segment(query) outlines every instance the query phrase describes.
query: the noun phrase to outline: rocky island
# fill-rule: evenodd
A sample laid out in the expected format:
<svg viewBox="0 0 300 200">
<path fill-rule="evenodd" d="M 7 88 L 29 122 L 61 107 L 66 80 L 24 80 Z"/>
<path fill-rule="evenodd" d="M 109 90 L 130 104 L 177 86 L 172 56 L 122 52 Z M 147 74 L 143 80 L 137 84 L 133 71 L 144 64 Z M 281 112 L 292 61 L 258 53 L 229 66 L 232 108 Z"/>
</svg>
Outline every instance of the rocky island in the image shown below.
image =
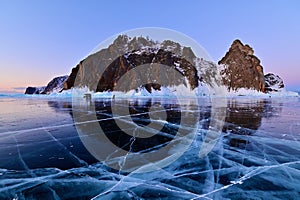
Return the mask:
<svg viewBox="0 0 300 200">
<path fill-rule="evenodd" d="M 254 50 L 249 45 L 245 45 L 239 40 L 234 41 L 225 55 L 217 64 L 207 61 L 202 58 L 197 58 L 190 47 L 183 47 L 178 43 L 168 40 L 158 43 L 147 38 L 139 37 L 131 38 L 125 35 L 119 35 L 109 47 L 101 50 L 89 56 L 83 60 L 75 67 L 74 67 L 69 75 L 57 77 L 50 81 L 47 86 L 41 87 L 28 87 L 24 94 L 45 94 L 58 93 L 73 88 L 77 75 L 85 85 L 79 85 L 88 87 L 91 91 L 98 92 L 113 91 L 116 84 L 121 77 L 129 71 L 140 65 L 149 64 L 149 69 L 146 73 L 150 73 L 155 77 L 160 78 L 160 72 L 152 70 L 151 66 L 158 64 L 166 65 L 182 74 L 181 78 L 175 78 L 175 75 L 171 73 L 165 74 L 164 78 L 169 83 L 164 86 L 169 87 L 173 85 L 178 85 L 182 83 L 182 77 L 186 79 L 189 84 L 191 90 L 193 90 L 201 85 L 225 85 L 228 91 L 237 91 L 242 88 L 255 90 L 263 93 L 278 92 L 284 88 L 284 84 L 282 80 L 278 75 L 272 74 L 264 74 L 260 61 L 254 54 Z M 154 83 L 151 83 L 140 86 L 150 93 L 154 90 L 160 90 L 162 85 Z M 139 74 L 131 73 L 130 79 L 134 80 L 138 78 Z M 100 80 L 95 82 L 94 80 Z"/>
</svg>

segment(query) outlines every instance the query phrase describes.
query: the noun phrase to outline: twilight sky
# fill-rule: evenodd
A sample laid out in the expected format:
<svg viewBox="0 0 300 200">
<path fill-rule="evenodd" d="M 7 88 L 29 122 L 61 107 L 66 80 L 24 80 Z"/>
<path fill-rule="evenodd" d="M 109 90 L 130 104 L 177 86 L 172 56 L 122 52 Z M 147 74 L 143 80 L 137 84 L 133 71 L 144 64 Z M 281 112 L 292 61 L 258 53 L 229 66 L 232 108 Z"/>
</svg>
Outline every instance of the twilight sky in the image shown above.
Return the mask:
<svg viewBox="0 0 300 200">
<path fill-rule="evenodd" d="M 296 0 L 260 0 L 246 1 L 230 0 L 224 1 L 220 0 L 200 1 L 165 1 L 161 0 L 149 1 L 134 0 L 122 1 L 111 0 L 101 1 L 78 1 L 64 0 L 34 1 L 0 0 L 0 92 L 24 92 L 24 86 L 39 86 L 46 85 L 54 76 L 69 74 L 71 70 L 78 62 L 84 58 L 102 41 L 111 36 L 129 29 L 144 27 L 159 27 L 173 29 L 191 37 L 204 47 L 213 59 L 218 62 L 226 52 L 233 40 L 237 38 L 253 47 L 256 55 L 260 58 L 265 72 L 274 72 L 283 78 L 288 89 L 300 90 L 300 1 Z"/>
</svg>

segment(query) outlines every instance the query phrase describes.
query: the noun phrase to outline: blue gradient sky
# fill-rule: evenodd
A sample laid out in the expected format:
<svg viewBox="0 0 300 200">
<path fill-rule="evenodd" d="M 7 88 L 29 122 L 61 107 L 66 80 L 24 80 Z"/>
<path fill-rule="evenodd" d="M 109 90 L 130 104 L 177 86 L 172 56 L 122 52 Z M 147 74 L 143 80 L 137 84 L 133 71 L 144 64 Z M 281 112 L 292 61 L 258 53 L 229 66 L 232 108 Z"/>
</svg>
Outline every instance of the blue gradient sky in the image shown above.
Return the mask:
<svg viewBox="0 0 300 200">
<path fill-rule="evenodd" d="M 285 81 L 288 89 L 300 90 L 300 11 L 300 0 L 264 1 L 257 0 L 251 1 L 240 1 L 236 0 L 220 1 L 213 0 L 209 1 L 121 1 L 55 1 L 30 1 L 0 0 L 0 92 L 9 91 L 19 91 L 23 92 L 23 88 L 30 85 L 35 86 L 45 85 L 55 76 L 69 74 L 72 68 L 102 41 L 115 34 L 129 29 L 153 26 L 174 29 L 190 36 L 200 43 L 216 62 L 225 54 L 233 40 L 237 38 L 253 47 L 257 56 L 261 59 L 265 73 L 272 72 L 279 74 Z"/>
</svg>

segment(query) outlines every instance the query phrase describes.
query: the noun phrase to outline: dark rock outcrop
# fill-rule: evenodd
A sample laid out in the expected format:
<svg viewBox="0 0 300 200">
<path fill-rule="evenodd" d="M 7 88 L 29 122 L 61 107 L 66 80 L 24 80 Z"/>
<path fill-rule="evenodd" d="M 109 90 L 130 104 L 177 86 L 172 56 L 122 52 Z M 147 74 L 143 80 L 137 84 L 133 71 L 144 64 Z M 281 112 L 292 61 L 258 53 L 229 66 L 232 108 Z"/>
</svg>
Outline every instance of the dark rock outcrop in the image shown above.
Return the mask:
<svg viewBox="0 0 300 200">
<path fill-rule="evenodd" d="M 48 86 L 38 87 L 27 87 L 25 93 L 26 94 L 49 94 L 55 92 L 61 92 L 63 89 L 65 81 L 67 80 L 69 76 L 67 75 L 63 76 L 57 77 L 51 80 L 47 85 Z"/>
<path fill-rule="evenodd" d="M 35 87 L 27 87 L 25 93 L 26 94 L 34 94 L 36 92 L 37 88 Z"/>
<path fill-rule="evenodd" d="M 227 86 L 229 91 L 232 90 L 237 90 L 240 88 L 254 89 L 265 93 L 265 84 L 264 77 L 263 68 L 260 64 L 260 60 L 254 55 L 254 51 L 249 45 L 245 45 L 239 40 L 235 40 L 232 44 L 229 50 L 226 54 L 217 64 L 225 66 L 221 73 L 223 83 Z"/>
<path fill-rule="evenodd" d="M 150 75 L 156 79 L 157 83 L 152 83 L 151 83 L 149 79 L 149 84 L 144 85 L 147 91 L 151 93 L 151 88 L 158 90 L 160 89 L 160 85 L 158 83 L 164 82 L 166 87 L 168 86 L 179 85 L 184 82 L 183 78 L 186 77 L 192 89 L 198 87 L 199 78 L 197 74 L 197 71 L 194 65 L 186 60 L 175 55 L 171 52 L 161 49 L 156 52 L 154 50 L 149 52 L 141 50 L 142 54 L 134 52 L 130 53 L 126 57 L 123 55 L 118 58 L 109 65 L 104 72 L 97 86 L 96 92 L 110 91 L 114 90 L 114 87 L 120 78 L 126 73 L 137 66 L 148 65 L 148 69 L 144 72 L 145 74 L 134 73 L 130 73 L 131 77 L 128 79 L 132 80 L 136 80 L 140 77 L 146 75 L 144 74 Z M 156 64 L 161 64 L 167 66 L 174 69 L 178 72 L 184 76 L 179 77 L 175 71 L 169 70 L 168 74 L 161 74 L 161 72 L 152 68 Z M 129 85 L 134 83 L 129 81 L 127 87 L 133 89 L 135 85 Z"/>
<path fill-rule="evenodd" d="M 265 80 L 265 90 L 266 92 L 270 92 L 274 91 L 277 92 L 283 89 L 284 88 L 284 84 L 282 79 L 279 76 L 272 73 L 269 73 L 264 76 Z"/>
<path fill-rule="evenodd" d="M 145 71 L 145 74 L 151 74 L 152 77 L 156 77 L 157 83 L 150 83 L 143 86 L 151 93 L 151 89 L 159 90 L 162 85 L 156 84 L 161 82 L 162 79 L 169 84 L 163 86 L 172 86 L 181 84 L 183 81 L 182 79 L 186 78 L 192 89 L 196 88 L 199 84 L 199 80 L 206 80 L 198 76 L 198 72 L 195 66 L 195 56 L 191 48 L 183 47 L 179 44 L 172 41 L 167 40 L 159 44 L 141 37 L 130 38 L 121 34 L 107 49 L 103 49 L 96 53 L 89 56 L 78 64 L 72 71 L 68 79 L 64 85 L 64 89 L 69 89 L 75 86 L 87 86 L 89 89 L 97 92 L 110 91 L 114 90 L 115 85 L 122 76 L 135 67 L 143 65 L 148 65 L 147 71 Z M 160 71 L 153 70 L 153 65 L 160 64 L 174 69 L 182 75 L 181 77 L 176 77 L 174 70 L 170 70 L 170 73 L 166 73 L 162 75 Z M 142 75 L 134 72 L 130 74 L 130 80 L 138 80 L 136 79 Z M 134 88 L 134 83 L 129 82 L 126 88 Z M 79 83 L 75 84 L 75 79 L 79 80 Z"/>
<path fill-rule="evenodd" d="M 44 87 L 27 87 L 25 93 L 26 94 L 41 94 L 41 92 L 45 89 L 45 85 Z"/>
</svg>

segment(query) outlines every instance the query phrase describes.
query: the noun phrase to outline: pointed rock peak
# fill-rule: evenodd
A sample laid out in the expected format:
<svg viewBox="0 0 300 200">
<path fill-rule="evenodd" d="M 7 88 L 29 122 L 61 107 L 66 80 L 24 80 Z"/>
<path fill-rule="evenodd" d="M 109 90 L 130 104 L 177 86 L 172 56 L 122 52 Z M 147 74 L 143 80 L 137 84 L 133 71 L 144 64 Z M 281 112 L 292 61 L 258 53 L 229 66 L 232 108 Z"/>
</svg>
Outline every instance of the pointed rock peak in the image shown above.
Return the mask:
<svg viewBox="0 0 300 200">
<path fill-rule="evenodd" d="M 246 44 L 244 45 L 239 39 L 235 39 L 237 40 L 234 40 L 230 48 L 230 50 L 237 49 L 238 49 L 244 53 L 244 54 L 249 55 L 253 55 L 254 53 L 253 47 L 252 49 L 248 44 Z"/>
<path fill-rule="evenodd" d="M 126 43 L 130 40 L 129 36 L 125 35 L 120 35 L 114 40 L 114 44 L 122 44 Z"/>
<path fill-rule="evenodd" d="M 231 46 L 238 45 L 244 46 L 244 45 L 239 39 L 235 39 L 232 44 Z"/>
<path fill-rule="evenodd" d="M 265 90 L 264 76 L 263 72 L 263 68 L 260 64 L 260 60 L 254 55 L 254 51 L 249 45 L 245 45 L 239 40 L 235 40 L 232 44 L 225 56 L 217 63 L 225 66 L 224 70 L 222 71 L 223 79 L 224 84 L 228 86 L 228 90 L 236 90 L 240 88 L 244 88 L 253 89 L 264 92 Z"/>
<path fill-rule="evenodd" d="M 177 47 L 178 48 L 182 46 L 178 43 L 170 40 L 165 40 L 160 44 L 163 46 L 173 46 L 175 49 Z"/>
</svg>

